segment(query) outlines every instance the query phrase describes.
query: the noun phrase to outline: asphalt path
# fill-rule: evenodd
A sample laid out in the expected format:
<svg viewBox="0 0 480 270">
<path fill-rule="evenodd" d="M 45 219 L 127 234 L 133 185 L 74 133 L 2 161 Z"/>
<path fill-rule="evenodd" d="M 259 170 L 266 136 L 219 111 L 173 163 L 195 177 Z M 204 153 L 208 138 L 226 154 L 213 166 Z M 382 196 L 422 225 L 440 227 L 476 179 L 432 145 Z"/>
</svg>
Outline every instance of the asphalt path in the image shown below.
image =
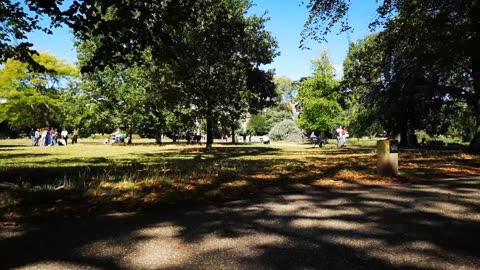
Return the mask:
<svg viewBox="0 0 480 270">
<path fill-rule="evenodd" d="M 0 229 L 0 269 L 456 269 L 480 269 L 480 177 L 418 181 L 414 184 L 379 186 L 359 186 L 341 189 L 300 187 L 297 192 L 277 193 L 273 190 L 268 194 L 211 206 L 198 206 L 167 209 L 153 209 L 146 211 L 130 213 L 120 213 L 77 219 L 61 220 Z"/>
</svg>

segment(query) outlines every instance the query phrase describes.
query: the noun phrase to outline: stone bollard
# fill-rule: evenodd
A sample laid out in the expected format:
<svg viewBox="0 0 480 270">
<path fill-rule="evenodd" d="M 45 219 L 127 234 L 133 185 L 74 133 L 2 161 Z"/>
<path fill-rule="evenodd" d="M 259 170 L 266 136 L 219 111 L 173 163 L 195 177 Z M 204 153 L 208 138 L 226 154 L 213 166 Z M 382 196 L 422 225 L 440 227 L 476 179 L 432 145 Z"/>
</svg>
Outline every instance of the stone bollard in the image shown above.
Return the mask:
<svg viewBox="0 0 480 270">
<path fill-rule="evenodd" d="M 398 176 L 398 141 L 394 140 L 381 140 L 377 142 L 377 170 L 378 174 L 385 176 Z"/>
</svg>

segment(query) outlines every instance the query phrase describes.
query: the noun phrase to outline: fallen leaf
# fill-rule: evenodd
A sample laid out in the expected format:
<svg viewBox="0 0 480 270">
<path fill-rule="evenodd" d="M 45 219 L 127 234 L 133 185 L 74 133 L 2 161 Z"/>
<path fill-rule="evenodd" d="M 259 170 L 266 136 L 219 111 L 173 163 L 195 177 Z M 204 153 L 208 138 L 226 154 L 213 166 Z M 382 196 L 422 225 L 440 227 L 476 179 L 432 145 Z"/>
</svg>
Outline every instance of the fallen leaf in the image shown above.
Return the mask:
<svg viewBox="0 0 480 270">
<path fill-rule="evenodd" d="M 189 247 L 187 244 L 179 244 L 175 246 L 175 248 L 180 249 L 185 249 Z"/>
</svg>

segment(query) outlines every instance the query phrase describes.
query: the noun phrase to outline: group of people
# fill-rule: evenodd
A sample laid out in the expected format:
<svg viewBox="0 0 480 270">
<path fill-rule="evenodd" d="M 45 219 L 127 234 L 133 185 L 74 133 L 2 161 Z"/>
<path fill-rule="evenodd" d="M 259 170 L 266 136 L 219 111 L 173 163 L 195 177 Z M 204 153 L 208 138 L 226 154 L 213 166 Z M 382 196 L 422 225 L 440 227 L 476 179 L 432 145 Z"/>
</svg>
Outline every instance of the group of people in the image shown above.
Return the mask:
<svg viewBox="0 0 480 270">
<path fill-rule="evenodd" d="M 341 126 L 337 128 L 332 132 L 332 137 L 337 139 L 337 147 L 346 147 L 347 145 L 347 139 L 349 136 L 348 130 L 344 127 L 343 129 Z M 310 136 L 311 143 L 314 145 L 318 144 L 320 147 L 324 147 L 327 142 L 324 132 L 321 132 L 319 136 L 317 136 L 313 131 Z"/>
<path fill-rule="evenodd" d="M 187 144 L 200 144 L 202 137 L 201 133 L 197 133 L 194 135 L 193 136 L 189 133 L 187 133 L 185 139 L 186 137 Z"/>
<path fill-rule="evenodd" d="M 335 130 L 334 134 L 336 138 L 338 147 L 346 147 L 347 145 L 347 139 L 349 136 L 348 129 L 347 131 L 346 127 L 342 128 L 341 126 Z"/>
<path fill-rule="evenodd" d="M 312 142 L 313 145 L 316 145 L 318 142 L 319 147 L 324 147 L 327 142 L 324 132 L 322 131 L 318 137 L 316 136 L 315 132 L 312 132 L 310 136 L 310 138 Z"/>
<path fill-rule="evenodd" d="M 126 134 L 122 133 L 121 133 L 118 131 L 112 134 L 112 139 L 108 138 L 105 139 L 104 144 L 119 143 L 125 143 Z"/>
<path fill-rule="evenodd" d="M 56 146 L 54 145 L 67 146 L 68 137 L 69 133 L 65 128 L 59 133 L 56 128 L 47 128 L 33 129 L 32 127 L 30 134 L 32 146 Z M 71 143 L 73 144 L 77 143 L 78 137 L 78 131 L 74 129 Z"/>
</svg>

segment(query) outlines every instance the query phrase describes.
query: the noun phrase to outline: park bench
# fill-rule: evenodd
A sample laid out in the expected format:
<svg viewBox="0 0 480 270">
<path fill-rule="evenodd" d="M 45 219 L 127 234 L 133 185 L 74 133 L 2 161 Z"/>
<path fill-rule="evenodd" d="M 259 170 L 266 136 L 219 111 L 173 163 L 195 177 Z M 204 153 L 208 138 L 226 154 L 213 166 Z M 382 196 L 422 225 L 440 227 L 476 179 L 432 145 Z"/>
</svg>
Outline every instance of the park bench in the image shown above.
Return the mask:
<svg viewBox="0 0 480 270">
<path fill-rule="evenodd" d="M 309 139 L 309 143 L 313 145 L 314 148 L 317 144 L 320 147 L 324 147 L 328 142 L 326 138 L 323 138 L 323 140 L 321 140 L 317 137 L 310 137 Z"/>
</svg>

